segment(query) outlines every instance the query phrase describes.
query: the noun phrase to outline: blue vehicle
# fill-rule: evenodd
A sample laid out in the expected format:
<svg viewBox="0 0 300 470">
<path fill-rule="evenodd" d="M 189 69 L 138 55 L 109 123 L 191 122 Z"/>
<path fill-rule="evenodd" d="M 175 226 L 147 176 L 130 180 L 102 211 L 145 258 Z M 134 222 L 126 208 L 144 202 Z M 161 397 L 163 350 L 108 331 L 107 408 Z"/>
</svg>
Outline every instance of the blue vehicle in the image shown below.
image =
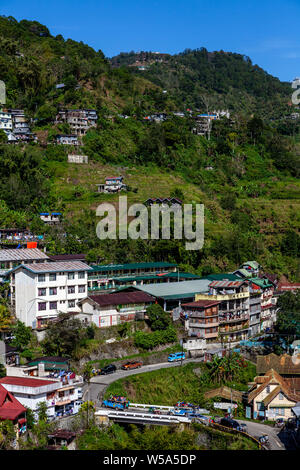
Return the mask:
<svg viewBox="0 0 300 470">
<path fill-rule="evenodd" d="M 114 396 L 109 399 L 103 401 L 102 404 L 105 407 L 123 410 L 129 408 L 130 402 L 124 397 L 118 397 Z"/>
<path fill-rule="evenodd" d="M 177 353 L 170 354 L 168 357 L 168 362 L 171 362 L 183 360 L 185 359 L 185 353 L 183 352 L 175 352 Z"/>
</svg>

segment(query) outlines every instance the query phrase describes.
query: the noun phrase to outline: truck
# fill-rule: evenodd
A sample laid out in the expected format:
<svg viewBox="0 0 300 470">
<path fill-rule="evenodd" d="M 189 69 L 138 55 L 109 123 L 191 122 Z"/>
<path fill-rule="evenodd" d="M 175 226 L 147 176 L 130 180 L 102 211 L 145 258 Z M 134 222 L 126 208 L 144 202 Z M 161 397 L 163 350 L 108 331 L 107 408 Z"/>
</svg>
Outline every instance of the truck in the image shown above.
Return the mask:
<svg viewBox="0 0 300 470">
<path fill-rule="evenodd" d="M 120 410 L 124 410 L 129 408 L 130 402 L 125 398 L 127 397 L 117 396 L 112 396 L 108 399 L 106 399 L 102 402 L 102 406 L 109 408 L 119 409 Z"/>
<path fill-rule="evenodd" d="M 171 362 L 183 360 L 185 359 L 185 353 L 183 352 L 175 352 L 177 353 L 173 353 L 168 356 L 168 362 Z"/>
</svg>

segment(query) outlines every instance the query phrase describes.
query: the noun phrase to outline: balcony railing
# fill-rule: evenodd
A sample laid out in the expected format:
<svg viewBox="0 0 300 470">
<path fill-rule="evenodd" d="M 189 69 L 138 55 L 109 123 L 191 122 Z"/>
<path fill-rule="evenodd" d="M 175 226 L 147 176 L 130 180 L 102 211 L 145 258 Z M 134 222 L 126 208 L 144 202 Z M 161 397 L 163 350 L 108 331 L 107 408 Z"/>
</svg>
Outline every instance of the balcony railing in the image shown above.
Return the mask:
<svg viewBox="0 0 300 470">
<path fill-rule="evenodd" d="M 225 328 L 221 328 L 220 326 L 219 330 L 220 334 L 224 334 L 233 333 L 239 331 L 241 331 L 249 329 L 249 322 L 245 323 L 247 324 L 236 326 L 237 327 Z"/>
<path fill-rule="evenodd" d="M 247 314 L 241 314 L 243 315 L 230 317 L 225 318 L 220 316 L 219 319 L 219 323 L 221 324 L 228 323 L 232 323 L 242 321 L 249 320 L 249 315 Z"/>
</svg>

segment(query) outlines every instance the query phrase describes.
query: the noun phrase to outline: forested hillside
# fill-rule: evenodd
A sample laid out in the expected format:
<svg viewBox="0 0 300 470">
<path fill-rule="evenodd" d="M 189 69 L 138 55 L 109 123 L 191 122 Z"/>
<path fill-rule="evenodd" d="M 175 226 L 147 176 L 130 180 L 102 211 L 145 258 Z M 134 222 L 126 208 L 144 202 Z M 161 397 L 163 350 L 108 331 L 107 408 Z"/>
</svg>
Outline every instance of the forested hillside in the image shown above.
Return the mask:
<svg viewBox="0 0 300 470">
<path fill-rule="evenodd" d="M 47 27 L 31 21 L 0 17 L 0 79 L 7 84 L 7 108 L 23 108 L 28 116 L 39 141 L 31 144 L 8 144 L 0 133 L 0 227 L 28 227 L 36 233 L 47 232 L 50 253 L 87 253 L 89 261 L 116 262 L 159 260 L 177 261 L 184 269 L 202 274 L 230 270 L 246 259 L 256 259 L 268 270 L 287 275 L 292 280 L 299 277 L 299 121 L 286 118 L 294 109 L 288 105 L 291 88 L 252 64 L 250 59 L 233 53 L 209 53 L 203 49 L 185 52 L 176 56 L 164 56 L 142 72 L 132 65 L 137 61 L 135 56 L 129 60 L 125 54 L 110 61 L 87 45 L 59 36 L 52 36 Z M 174 194 L 186 203 L 205 203 L 205 243 L 202 251 L 188 253 L 180 240 L 149 240 L 99 241 L 96 236 L 96 208 L 103 200 L 117 204 L 118 195 L 96 194 L 96 184 L 104 182 L 105 176 L 121 175 L 128 186 L 128 203 L 143 202 L 150 197 L 168 197 Z M 53 124 L 60 106 L 71 108 L 94 108 L 99 116 L 97 127 L 88 131 L 80 149 L 55 144 L 53 138 L 58 133 L 71 131 L 66 124 Z M 210 139 L 192 132 L 194 121 L 190 114 L 180 117 L 174 115 L 172 111 L 184 111 L 187 107 L 203 110 L 230 109 L 231 120 L 224 118 L 214 123 Z M 39 219 L 39 211 L 60 210 L 64 216 L 61 230 L 45 228 Z M 87 165 L 67 164 L 67 154 L 79 152 L 90 157 Z M 164 122 L 149 122 L 143 117 L 156 112 L 165 112 L 168 117 Z"/>
<path fill-rule="evenodd" d="M 261 116 L 276 119 L 289 112 L 288 102 L 291 95 L 291 89 L 290 84 L 280 82 L 280 80 L 270 75 L 257 65 L 253 64 L 250 58 L 236 53 L 220 51 L 208 52 L 204 47 L 196 50 L 188 49 L 177 55 L 154 54 L 145 52 L 137 53 L 123 53 L 111 59 L 111 64 L 115 67 L 127 66 L 138 75 L 146 78 L 167 91 L 169 97 L 179 106 L 205 111 L 215 109 L 227 109 L 243 113 L 255 113 Z M 143 69 L 137 68 L 144 65 Z"/>
</svg>

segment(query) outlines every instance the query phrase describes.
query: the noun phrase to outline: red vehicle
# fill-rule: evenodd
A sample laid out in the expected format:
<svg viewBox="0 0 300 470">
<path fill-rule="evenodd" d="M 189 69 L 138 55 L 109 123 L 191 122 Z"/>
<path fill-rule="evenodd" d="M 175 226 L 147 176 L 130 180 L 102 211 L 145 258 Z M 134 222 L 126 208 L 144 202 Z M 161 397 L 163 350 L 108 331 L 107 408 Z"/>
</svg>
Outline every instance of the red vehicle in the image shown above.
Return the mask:
<svg viewBox="0 0 300 470">
<path fill-rule="evenodd" d="M 144 364 L 141 362 L 135 361 L 137 362 L 129 362 L 123 365 L 122 365 L 121 369 L 126 370 L 136 369 L 141 367 Z"/>
</svg>

